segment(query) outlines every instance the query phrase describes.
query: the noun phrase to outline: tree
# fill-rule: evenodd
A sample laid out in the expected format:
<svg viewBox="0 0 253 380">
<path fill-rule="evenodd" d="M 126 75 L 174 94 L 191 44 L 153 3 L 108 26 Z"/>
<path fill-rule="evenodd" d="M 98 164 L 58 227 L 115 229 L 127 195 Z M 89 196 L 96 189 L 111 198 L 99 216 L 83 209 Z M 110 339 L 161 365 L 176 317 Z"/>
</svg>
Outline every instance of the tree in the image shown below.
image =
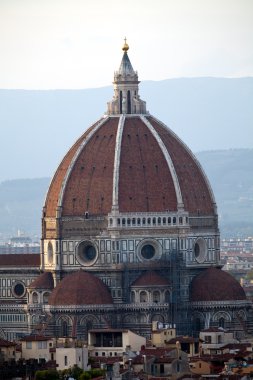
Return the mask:
<svg viewBox="0 0 253 380">
<path fill-rule="evenodd" d="M 35 375 L 35 380 L 58 380 L 60 379 L 59 374 L 57 371 L 58 370 L 50 369 L 48 370 L 37 371 Z"/>
</svg>

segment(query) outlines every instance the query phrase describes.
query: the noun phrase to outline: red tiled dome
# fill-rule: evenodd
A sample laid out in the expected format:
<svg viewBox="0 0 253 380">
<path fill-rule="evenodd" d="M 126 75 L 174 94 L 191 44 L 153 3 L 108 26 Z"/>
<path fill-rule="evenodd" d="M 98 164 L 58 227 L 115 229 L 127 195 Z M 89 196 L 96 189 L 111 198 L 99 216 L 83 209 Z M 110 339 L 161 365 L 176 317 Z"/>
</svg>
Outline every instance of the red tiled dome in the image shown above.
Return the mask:
<svg viewBox="0 0 253 380">
<path fill-rule="evenodd" d="M 131 286 L 138 286 L 136 287 L 143 286 L 169 286 L 170 284 L 170 282 L 166 279 L 155 272 L 151 271 L 147 272 L 146 272 L 136 279 Z"/>
<path fill-rule="evenodd" d="M 34 289 L 52 289 L 54 288 L 54 284 L 53 277 L 51 272 L 46 272 L 44 273 L 43 273 L 32 282 L 29 286 L 29 288 Z"/>
<path fill-rule="evenodd" d="M 224 301 L 229 300 L 233 301 L 238 300 L 245 300 L 246 298 L 245 292 L 238 282 L 228 273 L 220 269 L 210 267 L 194 278 L 192 282 L 191 289 L 191 302 L 202 301 Z"/>
<path fill-rule="evenodd" d="M 162 123 L 151 116 L 145 115 L 126 115 L 122 123 L 121 115 L 109 116 L 96 122 L 73 146 L 66 155 L 57 170 L 48 191 L 44 209 L 45 217 L 55 217 L 59 205 L 62 211 L 62 216 L 77 216 L 84 215 L 86 211 L 91 215 L 107 215 L 112 209 L 114 193 L 117 193 L 117 200 L 119 212 L 154 212 L 177 211 L 180 203 L 184 205 L 184 209 L 191 214 L 200 215 L 212 215 L 216 213 L 213 195 L 205 175 L 195 157 L 176 135 Z M 115 177 L 117 182 L 114 187 Z"/>
<path fill-rule="evenodd" d="M 66 276 L 56 287 L 51 294 L 49 298 L 49 304 L 54 306 L 67 305 L 91 305 L 112 304 L 113 302 L 111 295 L 107 287 L 100 279 L 90 273 L 80 270 Z"/>
</svg>

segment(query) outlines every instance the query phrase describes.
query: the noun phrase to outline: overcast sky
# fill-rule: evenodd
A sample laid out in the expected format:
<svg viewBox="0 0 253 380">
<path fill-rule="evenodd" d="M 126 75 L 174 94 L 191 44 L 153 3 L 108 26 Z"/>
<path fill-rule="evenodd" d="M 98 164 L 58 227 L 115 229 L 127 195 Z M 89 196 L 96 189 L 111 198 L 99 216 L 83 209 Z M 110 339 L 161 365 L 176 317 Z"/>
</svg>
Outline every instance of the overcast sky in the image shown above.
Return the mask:
<svg viewBox="0 0 253 380">
<path fill-rule="evenodd" d="M 134 69 L 138 71 L 140 80 L 158 80 L 170 78 L 207 76 L 232 77 L 253 76 L 253 0 L 42 0 L 0 0 L 0 88 L 48 89 L 97 87 L 110 84 L 113 78 L 113 73 L 118 67 L 121 59 L 123 40 L 126 35 L 130 47 L 129 54 Z"/>
</svg>

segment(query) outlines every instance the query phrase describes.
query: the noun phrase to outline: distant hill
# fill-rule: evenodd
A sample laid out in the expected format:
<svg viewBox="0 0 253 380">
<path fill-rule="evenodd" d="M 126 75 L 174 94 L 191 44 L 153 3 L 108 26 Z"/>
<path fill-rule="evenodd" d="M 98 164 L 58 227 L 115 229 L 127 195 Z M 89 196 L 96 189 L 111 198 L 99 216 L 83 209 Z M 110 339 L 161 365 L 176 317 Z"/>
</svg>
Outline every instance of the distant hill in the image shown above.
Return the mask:
<svg viewBox="0 0 253 380">
<path fill-rule="evenodd" d="M 232 150 L 203 151 L 196 154 L 206 173 L 211 183 L 218 206 L 221 232 L 223 237 L 234 237 L 238 236 L 242 237 L 253 236 L 253 149 L 230 149 Z M 25 230 L 28 234 L 40 236 L 42 208 L 46 193 L 50 181 L 49 177 L 39 179 L 24 179 L 7 181 L 0 183 L 0 234 L 16 234 L 18 229 Z"/>
<path fill-rule="evenodd" d="M 230 150 L 210 151 L 200 152 L 196 154 L 206 173 L 212 186 L 218 207 L 219 219 L 221 232 L 224 237 L 236 237 L 245 236 L 243 237 L 253 236 L 253 149 L 240 149 L 236 150 Z"/>
<path fill-rule="evenodd" d="M 59 90 L 39 91 L 17 90 L 0 90 L 0 118 L 1 138 L 0 161 L 0 182 L 7 179 L 45 177 L 51 176 L 62 157 L 77 138 L 95 121 L 106 111 L 106 105 L 113 95 L 112 86 L 100 88 L 81 90 Z M 253 148 L 253 78 L 226 79 L 222 78 L 183 78 L 160 81 L 145 81 L 140 84 L 140 92 L 142 99 L 147 101 L 147 108 L 151 113 L 169 126 L 194 152 L 219 149 L 240 148 Z"/>
</svg>

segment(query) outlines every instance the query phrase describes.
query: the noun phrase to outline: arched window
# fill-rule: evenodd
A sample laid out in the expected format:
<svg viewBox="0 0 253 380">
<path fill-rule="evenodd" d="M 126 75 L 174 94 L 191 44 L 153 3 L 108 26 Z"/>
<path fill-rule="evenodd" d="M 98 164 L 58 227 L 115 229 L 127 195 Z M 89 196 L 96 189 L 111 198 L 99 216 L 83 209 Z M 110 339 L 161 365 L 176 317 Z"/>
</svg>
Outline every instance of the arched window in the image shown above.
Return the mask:
<svg viewBox="0 0 253 380">
<path fill-rule="evenodd" d="M 120 114 L 122 114 L 122 99 L 123 101 L 122 96 L 122 91 L 120 91 Z"/>
<path fill-rule="evenodd" d="M 194 323 L 194 329 L 197 333 L 198 332 L 201 330 L 201 322 L 200 318 L 195 318 Z"/>
<path fill-rule="evenodd" d="M 224 328 L 225 328 L 225 320 L 222 316 L 219 320 L 219 327 Z"/>
<path fill-rule="evenodd" d="M 67 321 L 63 320 L 65 321 L 62 321 L 61 326 L 61 336 L 63 337 L 67 337 L 68 335 L 68 325 Z"/>
<path fill-rule="evenodd" d="M 140 301 L 141 303 L 146 302 L 148 301 L 148 297 L 147 292 L 143 291 L 141 291 L 140 294 Z"/>
<path fill-rule="evenodd" d="M 130 114 L 131 114 L 131 97 L 130 90 L 128 90 L 127 95 L 127 113 Z"/>
<path fill-rule="evenodd" d="M 155 303 L 159 303 L 160 301 L 160 292 L 158 291 L 154 291 L 153 294 L 153 302 Z"/>
<path fill-rule="evenodd" d="M 48 263 L 52 263 L 53 261 L 53 247 L 51 242 L 49 242 L 48 245 L 47 249 L 47 253 Z"/>
<path fill-rule="evenodd" d="M 165 303 L 169 303 L 170 301 L 170 293 L 167 289 L 167 291 L 165 291 L 165 296 L 164 294 L 165 302 Z"/>
<path fill-rule="evenodd" d="M 34 292 L 33 291 L 32 298 L 32 303 L 38 303 L 38 293 Z"/>
<path fill-rule="evenodd" d="M 49 292 L 45 292 L 43 295 L 43 302 L 44 304 L 48 304 L 48 300 L 50 293 Z"/>
<path fill-rule="evenodd" d="M 131 302 L 134 303 L 135 303 L 135 293 L 133 290 L 131 293 Z"/>
</svg>

